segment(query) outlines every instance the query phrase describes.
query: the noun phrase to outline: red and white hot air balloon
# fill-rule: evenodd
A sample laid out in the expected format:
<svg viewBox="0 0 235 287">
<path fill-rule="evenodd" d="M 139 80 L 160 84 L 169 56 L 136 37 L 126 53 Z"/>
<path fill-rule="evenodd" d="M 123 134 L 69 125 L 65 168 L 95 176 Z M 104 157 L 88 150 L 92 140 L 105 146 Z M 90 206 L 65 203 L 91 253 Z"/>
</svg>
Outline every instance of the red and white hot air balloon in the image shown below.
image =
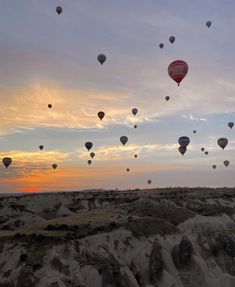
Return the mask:
<svg viewBox="0 0 235 287">
<path fill-rule="evenodd" d="M 179 60 L 175 60 L 177 61 L 173 61 L 170 65 L 169 63 L 168 69 L 168 73 L 171 78 L 176 82 L 178 83 L 178 87 L 180 83 L 184 78 L 188 72 L 188 65 L 185 61 Z"/>
</svg>

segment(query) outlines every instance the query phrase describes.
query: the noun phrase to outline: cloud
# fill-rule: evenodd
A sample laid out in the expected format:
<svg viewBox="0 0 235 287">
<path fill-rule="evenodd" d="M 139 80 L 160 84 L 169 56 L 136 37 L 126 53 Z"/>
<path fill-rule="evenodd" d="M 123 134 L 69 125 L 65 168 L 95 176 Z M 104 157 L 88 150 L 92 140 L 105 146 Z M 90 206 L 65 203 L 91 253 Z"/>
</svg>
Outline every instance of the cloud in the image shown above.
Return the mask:
<svg viewBox="0 0 235 287">
<path fill-rule="evenodd" d="M 154 144 L 144 145 L 143 146 L 136 144 L 127 144 L 126 146 L 122 146 L 120 142 L 120 146 L 104 146 L 98 147 L 95 151 L 95 160 L 100 161 L 110 161 L 124 160 L 129 158 L 133 158 L 135 153 L 136 154 L 138 155 L 142 154 L 143 156 L 150 153 L 154 151 L 158 148 L 158 145 Z M 78 149 L 78 157 L 80 158 L 87 159 L 89 153 L 83 149 Z"/>
<path fill-rule="evenodd" d="M 182 115 L 182 117 L 188 119 L 192 121 L 201 121 L 205 122 L 208 120 L 205 118 L 196 117 L 192 114 L 188 114 L 190 115 Z"/>
<path fill-rule="evenodd" d="M 65 161 L 70 161 L 69 156 L 70 157 L 69 153 L 65 153 L 58 151 L 45 151 L 35 152 L 19 151 L 15 150 L 15 151 L 0 152 L 0 159 L 7 157 L 12 157 L 12 165 L 8 169 L 4 169 L 3 176 L 8 175 L 10 168 L 12 173 L 10 176 L 16 176 L 16 177 L 20 176 L 24 176 L 28 178 L 32 176 L 32 174 L 36 174 L 41 171 L 46 171 L 50 169 L 52 164 L 55 163 L 59 164 Z"/>
</svg>

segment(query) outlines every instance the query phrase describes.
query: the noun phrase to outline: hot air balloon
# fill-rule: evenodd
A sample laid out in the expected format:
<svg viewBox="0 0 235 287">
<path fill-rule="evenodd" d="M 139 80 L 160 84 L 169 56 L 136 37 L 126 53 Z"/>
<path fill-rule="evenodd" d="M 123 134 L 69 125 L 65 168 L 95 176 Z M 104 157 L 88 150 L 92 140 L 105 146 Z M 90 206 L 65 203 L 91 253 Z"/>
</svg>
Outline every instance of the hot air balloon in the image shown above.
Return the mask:
<svg viewBox="0 0 235 287">
<path fill-rule="evenodd" d="M 132 114 L 135 116 L 137 114 L 138 110 L 137 108 L 133 108 L 132 110 Z"/>
<path fill-rule="evenodd" d="M 188 72 L 188 65 L 185 61 L 179 60 L 175 60 L 177 61 L 173 61 L 170 65 L 169 63 L 168 69 L 168 73 L 171 78 L 176 82 L 178 83 L 178 87 L 180 83 L 184 78 Z"/>
<path fill-rule="evenodd" d="M 227 168 L 228 167 L 230 163 L 227 159 L 226 161 L 225 159 L 224 164 Z"/>
<path fill-rule="evenodd" d="M 163 49 L 164 45 L 165 44 L 161 43 L 159 45 L 160 49 Z"/>
<path fill-rule="evenodd" d="M 90 166 L 92 162 L 91 160 L 90 160 L 87 161 Z"/>
<path fill-rule="evenodd" d="M 215 169 L 216 169 L 216 165 L 212 165 L 212 168 Z"/>
<path fill-rule="evenodd" d="M 128 139 L 129 138 L 125 136 L 121 136 L 120 139 L 121 143 L 124 145 L 127 143 Z"/>
<path fill-rule="evenodd" d="M 205 148 L 204 149 L 202 146 L 201 151 L 204 152 Z"/>
<path fill-rule="evenodd" d="M 106 56 L 103 54 L 99 54 L 97 57 L 98 62 L 102 65 L 103 65 L 103 64 L 106 60 Z"/>
<path fill-rule="evenodd" d="M 59 16 L 62 12 L 62 7 L 58 6 L 56 7 L 56 11 L 58 14 Z"/>
<path fill-rule="evenodd" d="M 95 154 L 96 153 L 92 152 L 90 154 L 91 158 L 94 158 Z"/>
<path fill-rule="evenodd" d="M 166 96 L 165 99 L 167 101 L 169 101 L 170 97 L 168 96 Z"/>
<path fill-rule="evenodd" d="M 105 115 L 105 113 L 103 111 L 101 111 L 97 113 L 98 116 L 101 121 L 104 117 Z"/>
<path fill-rule="evenodd" d="M 134 157 L 137 158 L 137 154 L 135 154 Z"/>
<path fill-rule="evenodd" d="M 187 150 L 187 148 L 182 146 L 181 145 L 178 149 L 181 154 L 184 155 Z"/>
<path fill-rule="evenodd" d="M 193 133 L 196 134 L 196 130 L 193 130 Z"/>
<path fill-rule="evenodd" d="M 205 151 L 205 155 L 208 155 L 209 152 L 207 151 Z"/>
<path fill-rule="evenodd" d="M 173 44 L 175 41 L 175 37 L 174 36 L 170 36 L 169 39 L 169 41 Z"/>
<path fill-rule="evenodd" d="M 137 125 L 134 125 L 135 130 L 137 127 Z"/>
<path fill-rule="evenodd" d="M 233 128 L 234 124 L 233 122 L 229 122 L 228 125 L 231 129 Z"/>
<path fill-rule="evenodd" d="M 125 170 L 128 172 L 131 170 L 128 168 Z"/>
<path fill-rule="evenodd" d="M 12 159 L 9 157 L 4 157 L 2 160 L 2 162 L 7 169 L 8 167 L 9 166 L 10 166 L 12 162 Z"/>
<path fill-rule="evenodd" d="M 152 182 L 153 181 L 149 179 L 148 181 L 147 179 L 147 183 L 150 185 Z"/>
<path fill-rule="evenodd" d="M 219 138 L 217 142 L 218 145 L 224 150 L 224 149 L 227 145 L 228 144 L 228 140 L 225 138 Z"/>
<path fill-rule="evenodd" d="M 211 21 L 207 21 L 206 24 L 207 27 L 209 28 L 211 26 L 212 22 Z"/>
<path fill-rule="evenodd" d="M 57 168 L 57 164 L 52 164 L 52 168 L 55 170 Z"/>
<path fill-rule="evenodd" d="M 183 147 L 187 147 L 189 145 L 190 141 L 190 140 L 187 136 L 183 136 L 179 138 L 178 141 L 179 145 Z"/>
<path fill-rule="evenodd" d="M 39 147 L 40 150 L 43 150 L 44 148 L 43 144 L 42 146 L 41 144 Z"/>
<path fill-rule="evenodd" d="M 52 105 L 50 104 L 48 104 L 48 108 L 51 109 L 52 107 Z"/>
<path fill-rule="evenodd" d="M 87 148 L 88 152 L 93 146 L 92 142 L 87 142 L 86 141 L 85 146 Z"/>
</svg>

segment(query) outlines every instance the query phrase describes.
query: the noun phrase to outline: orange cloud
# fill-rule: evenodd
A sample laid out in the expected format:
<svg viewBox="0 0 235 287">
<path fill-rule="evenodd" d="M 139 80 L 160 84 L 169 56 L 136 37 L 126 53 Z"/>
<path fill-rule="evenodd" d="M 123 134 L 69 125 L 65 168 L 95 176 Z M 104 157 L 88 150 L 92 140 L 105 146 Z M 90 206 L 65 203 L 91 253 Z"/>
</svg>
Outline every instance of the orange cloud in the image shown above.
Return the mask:
<svg viewBox="0 0 235 287">
<path fill-rule="evenodd" d="M 51 126 L 56 127 L 79 128 L 103 128 L 106 124 L 127 123 L 131 124 L 139 119 L 130 116 L 131 108 L 126 105 L 126 101 L 131 95 L 122 95 L 112 92 L 94 91 L 90 91 L 71 89 L 67 89 L 57 86 L 58 87 L 35 85 L 25 88 L 20 88 L 16 89 L 10 88 L 0 88 L 0 97 L 4 95 L 4 104 L 1 108 L 0 113 L 2 130 L 0 134 L 19 132 L 23 128 L 46 127 Z M 101 123 L 96 114 L 102 109 L 106 114 L 105 118 Z M 47 107 L 48 103 L 53 105 L 52 110 Z M 113 102 L 119 102 L 118 108 Z"/>
</svg>

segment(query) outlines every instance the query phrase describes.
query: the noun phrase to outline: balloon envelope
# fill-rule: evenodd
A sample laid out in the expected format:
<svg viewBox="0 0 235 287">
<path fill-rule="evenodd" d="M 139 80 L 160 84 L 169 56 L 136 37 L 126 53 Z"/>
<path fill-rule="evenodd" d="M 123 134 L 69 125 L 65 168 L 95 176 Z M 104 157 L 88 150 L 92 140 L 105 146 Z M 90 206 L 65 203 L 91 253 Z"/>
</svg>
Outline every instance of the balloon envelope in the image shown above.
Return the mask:
<svg viewBox="0 0 235 287">
<path fill-rule="evenodd" d="M 57 164 L 52 164 L 52 168 L 55 169 L 57 168 Z"/>
<path fill-rule="evenodd" d="M 224 164 L 227 168 L 228 167 L 230 163 L 227 159 L 226 161 L 225 159 Z"/>
<path fill-rule="evenodd" d="M 193 133 L 196 134 L 196 130 L 194 130 Z"/>
<path fill-rule="evenodd" d="M 188 64 L 184 61 L 180 60 L 176 60 L 169 64 L 168 69 L 168 73 L 171 78 L 177 83 L 178 83 L 178 87 L 180 83 L 184 78 L 187 75 L 188 71 Z"/>
<path fill-rule="evenodd" d="M 87 148 L 88 152 L 93 146 L 92 142 L 87 142 L 86 141 L 85 146 Z"/>
<path fill-rule="evenodd" d="M 59 16 L 62 12 L 62 7 L 61 6 L 57 6 L 56 8 L 56 12 L 58 13 Z"/>
<path fill-rule="evenodd" d="M 204 152 L 205 148 L 204 149 L 202 146 L 201 151 Z"/>
<path fill-rule="evenodd" d="M 175 40 L 175 37 L 174 36 L 170 36 L 169 39 L 169 41 L 173 44 Z"/>
<path fill-rule="evenodd" d="M 103 111 L 101 111 L 97 113 L 98 116 L 101 121 L 104 117 L 105 115 L 105 113 Z"/>
<path fill-rule="evenodd" d="M 134 125 L 135 130 L 137 127 L 137 125 Z"/>
<path fill-rule="evenodd" d="M 163 43 L 160 43 L 159 46 L 161 49 L 165 46 L 164 45 Z"/>
<path fill-rule="evenodd" d="M 134 157 L 137 158 L 137 154 L 135 154 Z"/>
<path fill-rule="evenodd" d="M 225 138 L 219 138 L 217 142 L 218 145 L 223 149 L 227 146 L 228 142 L 229 141 Z"/>
<path fill-rule="evenodd" d="M 102 54 L 99 54 L 97 57 L 98 62 L 102 65 L 103 65 L 103 64 L 106 60 L 106 55 Z"/>
<path fill-rule="evenodd" d="M 169 101 L 170 97 L 168 96 L 165 97 L 166 101 Z"/>
<path fill-rule="evenodd" d="M 128 139 L 129 138 L 125 136 L 121 136 L 120 139 L 121 143 L 124 145 L 127 143 Z"/>
<path fill-rule="evenodd" d="M 94 158 L 95 154 L 96 153 L 92 152 L 90 154 L 91 158 Z"/>
<path fill-rule="evenodd" d="M 216 165 L 212 165 L 212 168 L 215 169 L 216 169 Z"/>
<path fill-rule="evenodd" d="M 179 145 L 183 147 L 187 147 L 189 145 L 190 141 L 189 137 L 185 136 L 183 136 L 179 138 L 178 141 Z"/>
<path fill-rule="evenodd" d="M 147 180 L 147 183 L 150 184 L 152 183 L 152 180 L 148 179 L 150 180 Z"/>
<path fill-rule="evenodd" d="M 132 114 L 135 116 L 137 114 L 138 110 L 137 108 L 133 108 L 132 110 Z"/>
<path fill-rule="evenodd" d="M 3 163 L 6 168 L 8 168 L 8 166 L 10 166 L 12 162 L 12 159 L 9 157 L 4 157 L 2 160 Z"/>
<path fill-rule="evenodd" d="M 207 151 L 205 151 L 205 155 L 208 155 L 209 152 Z"/>
<path fill-rule="evenodd" d="M 184 155 L 187 150 L 187 148 L 182 146 L 181 145 L 178 149 L 181 154 Z"/>
<path fill-rule="evenodd" d="M 48 104 L 48 108 L 51 109 L 52 107 L 52 105 L 50 104 Z"/>
<path fill-rule="evenodd" d="M 209 28 L 211 26 L 212 22 L 211 21 L 207 21 L 206 24 L 207 27 Z"/>
<path fill-rule="evenodd" d="M 87 161 L 90 166 L 92 162 L 91 160 L 90 160 Z"/>
<path fill-rule="evenodd" d="M 44 146 L 42 145 L 40 145 L 39 148 L 41 150 L 43 150 Z"/>
<path fill-rule="evenodd" d="M 128 172 L 131 170 L 128 168 L 125 170 Z"/>
<path fill-rule="evenodd" d="M 233 128 L 234 124 L 233 122 L 229 122 L 228 125 L 231 129 Z"/>
</svg>

